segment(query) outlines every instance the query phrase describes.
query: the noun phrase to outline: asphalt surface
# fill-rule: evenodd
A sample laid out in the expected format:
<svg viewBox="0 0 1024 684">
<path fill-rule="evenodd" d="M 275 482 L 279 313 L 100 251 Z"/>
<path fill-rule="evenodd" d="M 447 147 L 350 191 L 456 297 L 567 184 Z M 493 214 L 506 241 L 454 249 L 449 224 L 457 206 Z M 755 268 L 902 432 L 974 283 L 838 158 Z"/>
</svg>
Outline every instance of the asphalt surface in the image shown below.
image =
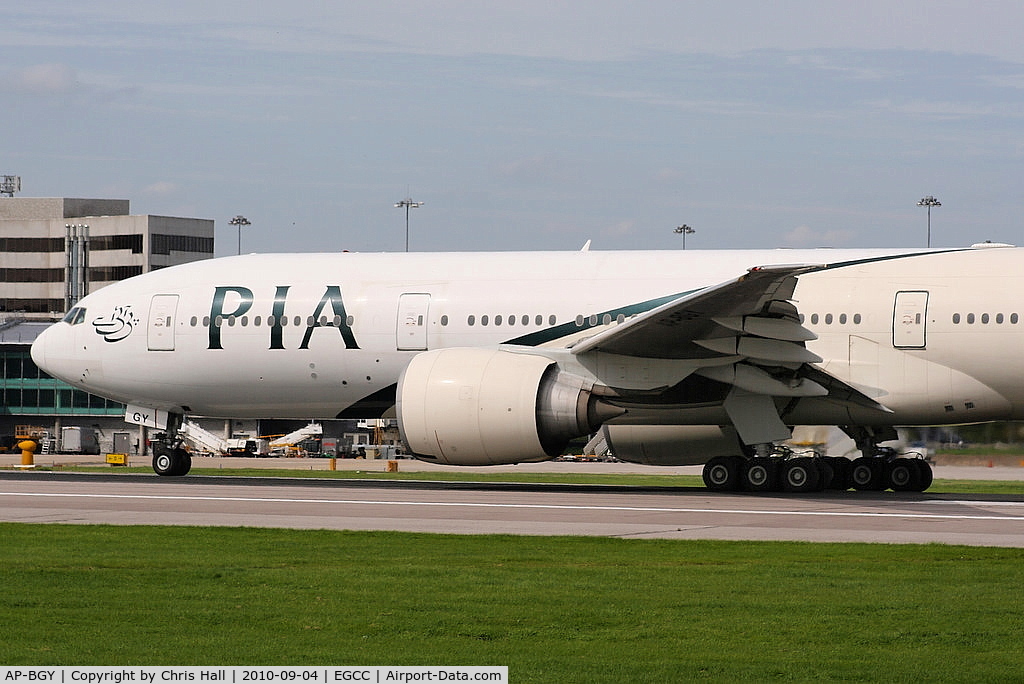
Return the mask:
<svg viewBox="0 0 1024 684">
<path fill-rule="evenodd" d="M 215 477 L 160 478 L 154 475 L 117 475 L 0 471 L 0 521 L 34 523 L 202 525 L 362 530 L 391 530 L 465 534 L 588 535 L 633 538 L 775 540 L 904 543 L 932 543 L 1024 547 L 1024 496 L 943 495 L 851 492 L 796 495 L 713 494 L 698 488 L 499 484 L 348 480 Z M 981 468 L 987 479 L 1024 475 L 1021 468 Z M 601 469 L 629 464 L 551 464 L 538 465 Z M 936 477 L 965 477 L 966 473 L 939 473 Z M 386 464 L 371 461 L 360 464 L 366 469 Z"/>
<path fill-rule="evenodd" d="M 437 465 L 412 459 L 401 459 L 395 462 L 400 472 L 470 472 L 493 473 L 504 472 L 674 475 L 679 474 L 701 475 L 702 466 L 680 466 L 660 467 L 618 462 L 609 463 L 558 461 L 501 466 L 470 467 Z M 967 461 L 970 465 L 945 465 L 941 462 L 933 467 L 936 479 L 1017 480 L 1024 481 L 1024 460 L 1016 457 L 1009 459 L 976 457 Z M 248 458 L 226 457 L 193 457 L 193 467 L 197 469 L 260 469 L 270 471 L 281 469 L 318 471 L 330 469 L 330 458 Z M 73 465 L 107 466 L 102 455 L 37 454 L 33 459 L 37 468 L 49 468 Z M 334 463 L 337 471 L 385 472 L 388 464 L 386 460 L 338 459 Z M 22 458 L 19 454 L 0 453 L 0 469 L 18 468 Z M 129 465 L 149 466 L 149 457 L 133 457 Z"/>
</svg>

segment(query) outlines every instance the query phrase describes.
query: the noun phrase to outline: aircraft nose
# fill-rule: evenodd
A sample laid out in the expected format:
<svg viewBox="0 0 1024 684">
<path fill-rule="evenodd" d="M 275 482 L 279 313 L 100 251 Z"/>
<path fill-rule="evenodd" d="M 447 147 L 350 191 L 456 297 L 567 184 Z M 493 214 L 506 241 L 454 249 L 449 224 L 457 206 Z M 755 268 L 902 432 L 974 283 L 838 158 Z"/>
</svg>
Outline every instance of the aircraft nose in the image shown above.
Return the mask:
<svg viewBox="0 0 1024 684">
<path fill-rule="evenodd" d="M 43 370 L 48 372 L 46 361 L 46 342 L 48 335 L 51 332 L 53 325 L 42 332 L 33 342 L 30 349 L 30 354 L 32 359 L 36 366 Z"/>
<path fill-rule="evenodd" d="M 54 324 L 42 332 L 33 343 L 30 350 L 31 358 L 36 365 L 52 377 L 72 383 L 74 374 L 70 358 L 71 343 L 69 326 L 64 322 Z"/>
</svg>

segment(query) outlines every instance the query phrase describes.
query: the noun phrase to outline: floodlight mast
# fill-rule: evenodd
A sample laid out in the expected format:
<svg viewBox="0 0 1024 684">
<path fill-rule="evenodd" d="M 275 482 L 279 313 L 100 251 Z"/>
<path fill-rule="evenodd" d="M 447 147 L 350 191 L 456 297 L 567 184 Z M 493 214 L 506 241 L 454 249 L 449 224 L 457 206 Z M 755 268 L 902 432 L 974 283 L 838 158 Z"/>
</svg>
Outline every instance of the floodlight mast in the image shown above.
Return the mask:
<svg viewBox="0 0 1024 684">
<path fill-rule="evenodd" d="M 926 246 L 930 248 L 931 233 L 930 226 L 930 216 L 931 208 L 942 206 L 939 200 L 933 196 L 930 195 L 923 198 L 917 202 L 917 206 L 923 206 L 927 208 L 927 241 Z"/>
<path fill-rule="evenodd" d="M 237 215 L 229 221 L 229 224 L 237 226 L 238 232 L 238 254 L 241 255 L 241 227 L 251 225 L 251 222 L 245 217 L 241 215 Z"/>
<path fill-rule="evenodd" d="M 21 180 L 20 176 L 12 175 L 4 175 L 0 177 L 0 196 L 13 197 L 15 193 L 21 191 Z"/>
<path fill-rule="evenodd" d="M 406 216 L 405 251 L 409 253 L 409 210 L 412 208 L 417 208 L 424 205 L 424 202 L 412 200 L 410 196 L 394 204 L 394 207 L 399 208 L 404 208 Z"/>
<path fill-rule="evenodd" d="M 686 248 L 685 244 L 687 234 L 691 234 L 695 233 L 695 229 L 685 224 L 675 227 L 674 232 L 682 236 L 682 249 L 685 250 Z"/>
</svg>

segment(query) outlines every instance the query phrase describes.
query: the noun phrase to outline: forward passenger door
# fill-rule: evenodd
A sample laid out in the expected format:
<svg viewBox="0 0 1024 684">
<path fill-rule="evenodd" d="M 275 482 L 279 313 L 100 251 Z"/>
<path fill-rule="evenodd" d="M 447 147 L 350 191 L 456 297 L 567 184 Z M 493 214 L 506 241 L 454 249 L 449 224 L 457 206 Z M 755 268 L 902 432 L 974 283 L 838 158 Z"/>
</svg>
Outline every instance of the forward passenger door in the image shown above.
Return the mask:
<svg viewBox="0 0 1024 684">
<path fill-rule="evenodd" d="M 427 350 L 428 317 L 430 294 L 420 293 L 408 293 L 400 295 L 397 319 L 397 350 L 402 351 L 422 351 Z"/>
</svg>

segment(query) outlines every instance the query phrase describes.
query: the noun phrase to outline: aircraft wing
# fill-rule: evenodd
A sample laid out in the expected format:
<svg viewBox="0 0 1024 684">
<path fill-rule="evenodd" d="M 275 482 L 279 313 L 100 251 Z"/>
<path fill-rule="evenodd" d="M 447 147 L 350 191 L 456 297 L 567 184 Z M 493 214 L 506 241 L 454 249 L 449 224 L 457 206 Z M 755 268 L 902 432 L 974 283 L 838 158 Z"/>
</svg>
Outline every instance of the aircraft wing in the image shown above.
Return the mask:
<svg viewBox="0 0 1024 684">
<path fill-rule="evenodd" d="M 805 342 L 816 339 L 816 335 L 801 325 L 798 309 L 791 301 L 799 275 L 826 267 L 804 264 L 753 268 L 738 278 L 685 295 L 580 341 L 570 348 L 573 355 L 601 353 L 647 358 L 692 360 L 701 366 L 695 373 L 705 378 L 729 385 L 748 394 L 766 397 L 827 397 L 838 402 L 888 412 L 887 408 L 815 365 L 823 359 L 806 348 Z"/>
<path fill-rule="evenodd" d="M 708 349 L 695 343 L 700 340 L 734 337 L 744 332 L 744 326 L 751 328 L 747 333 L 763 337 L 799 342 L 815 339 L 814 335 L 800 325 L 793 305 L 788 302 L 795 288 L 797 275 L 822 268 L 819 264 L 753 268 L 738 278 L 682 296 L 577 343 L 572 348 L 572 354 L 595 352 L 654 358 L 674 358 L 707 357 Z"/>
</svg>

